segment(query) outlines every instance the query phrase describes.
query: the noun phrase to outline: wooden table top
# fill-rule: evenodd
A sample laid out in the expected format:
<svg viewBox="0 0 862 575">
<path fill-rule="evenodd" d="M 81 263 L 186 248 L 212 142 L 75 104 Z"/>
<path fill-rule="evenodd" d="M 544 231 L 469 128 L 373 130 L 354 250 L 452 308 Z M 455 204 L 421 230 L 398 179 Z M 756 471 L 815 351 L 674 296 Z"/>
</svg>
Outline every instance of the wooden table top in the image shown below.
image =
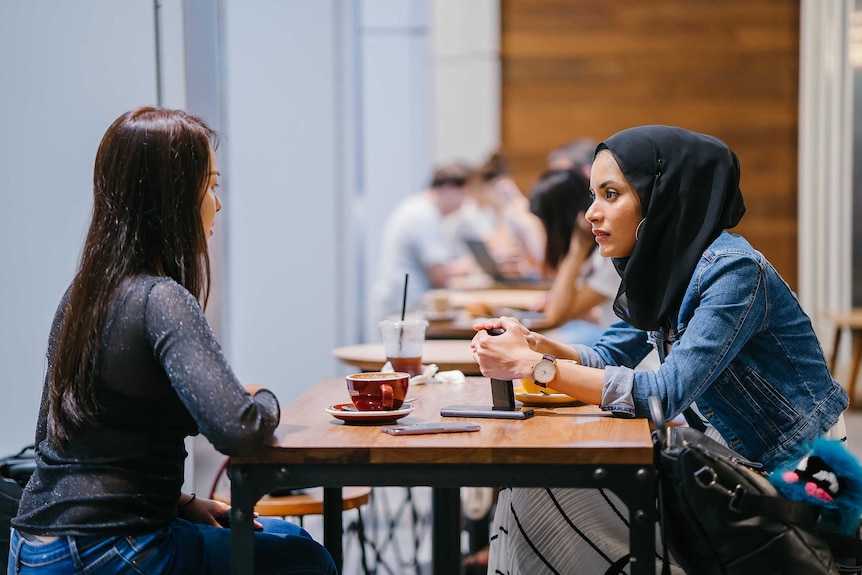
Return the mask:
<svg viewBox="0 0 862 575">
<path fill-rule="evenodd" d="M 543 290 L 549 289 L 553 280 L 549 279 L 546 281 L 529 281 L 519 282 L 515 279 L 513 283 L 498 282 L 486 274 L 477 274 L 479 275 L 457 276 L 449 280 L 447 289 L 458 290 L 483 290 L 506 289 Z"/>
<path fill-rule="evenodd" d="M 436 364 L 440 371 L 459 370 L 468 375 L 480 375 L 478 364 L 474 361 L 470 347 L 470 341 L 466 339 L 458 339 L 450 340 L 442 339 L 440 340 L 426 340 L 423 345 L 423 364 Z M 344 363 L 358 368 L 363 371 L 378 371 L 386 361 L 385 350 L 382 343 L 367 343 L 335 348 L 332 352 L 337 359 Z"/>
<path fill-rule="evenodd" d="M 429 321 L 429 325 L 426 329 L 426 339 L 448 339 L 471 340 L 476 333 L 473 327 L 474 323 L 473 320 L 463 320 L 459 318 L 449 321 Z"/>
<path fill-rule="evenodd" d="M 508 308 L 523 310 L 529 310 L 536 309 L 544 300 L 546 296 L 546 290 L 521 289 L 481 289 L 477 290 L 449 290 L 449 305 L 454 308 L 462 308 L 475 303 L 482 303 L 493 309 Z"/>
<path fill-rule="evenodd" d="M 476 333 L 473 327 L 477 320 L 462 313 L 457 315 L 448 321 L 428 318 L 429 324 L 426 330 L 426 339 L 464 339 L 471 340 Z M 522 319 L 521 322 L 529 329 L 536 331 L 543 331 L 555 327 L 551 324 L 542 316 L 536 319 L 530 318 Z"/>
<path fill-rule="evenodd" d="M 479 432 L 397 436 L 382 433 L 379 426 L 351 425 L 334 418 L 324 410 L 328 406 L 349 401 L 344 378 L 331 378 L 320 381 L 282 409 L 282 422 L 276 433 L 277 447 L 264 448 L 253 457 L 254 462 L 291 464 L 320 463 L 360 464 L 364 463 L 469 464 L 485 463 L 562 464 L 652 464 L 653 450 L 647 419 L 619 419 L 590 405 L 535 407 L 535 417 L 524 420 L 465 418 L 441 418 L 439 408 L 453 404 L 491 405 L 490 380 L 476 377 L 461 384 L 412 385 L 407 395 L 415 396 L 414 411 L 397 423 L 436 422 L 446 420 L 472 421 L 482 426 Z M 233 458 L 241 463 L 243 458 Z"/>
</svg>

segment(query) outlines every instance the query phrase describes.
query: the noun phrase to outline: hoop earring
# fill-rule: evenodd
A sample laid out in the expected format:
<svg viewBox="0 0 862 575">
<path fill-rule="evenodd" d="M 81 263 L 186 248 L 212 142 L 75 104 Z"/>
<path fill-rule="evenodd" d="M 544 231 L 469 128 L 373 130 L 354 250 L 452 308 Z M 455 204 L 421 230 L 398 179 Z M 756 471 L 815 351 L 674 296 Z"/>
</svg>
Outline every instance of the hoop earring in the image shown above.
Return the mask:
<svg viewBox="0 0 862 575">
<path fill-rule="evenodd" d="M 635 236 L 636 242 L 639 238 L 639 235 L 641 231 L 641 229 L 645 221 L 644 217 L 639 223 L 636 228 Z"/>
</svg>

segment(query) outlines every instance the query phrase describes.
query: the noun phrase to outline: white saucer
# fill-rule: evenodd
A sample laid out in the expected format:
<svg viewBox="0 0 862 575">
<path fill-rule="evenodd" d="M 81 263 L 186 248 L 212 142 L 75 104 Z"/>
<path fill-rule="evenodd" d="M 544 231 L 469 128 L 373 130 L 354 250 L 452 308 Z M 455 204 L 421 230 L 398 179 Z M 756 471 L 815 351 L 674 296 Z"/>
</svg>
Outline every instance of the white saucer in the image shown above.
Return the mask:
<svg viewBox="0 0 862 575">
<path fill-rule="evenodd" d="M 350 424 L 380 425 L 393 423 L 411 413 L 414 409 L 412 405 L 404 404 L 401 409 L 384 411 L 357 411 L 352 403 L 346 403 L 329 406 L 325 410 L 326 412 L 340 420 Z"/>
</svg>

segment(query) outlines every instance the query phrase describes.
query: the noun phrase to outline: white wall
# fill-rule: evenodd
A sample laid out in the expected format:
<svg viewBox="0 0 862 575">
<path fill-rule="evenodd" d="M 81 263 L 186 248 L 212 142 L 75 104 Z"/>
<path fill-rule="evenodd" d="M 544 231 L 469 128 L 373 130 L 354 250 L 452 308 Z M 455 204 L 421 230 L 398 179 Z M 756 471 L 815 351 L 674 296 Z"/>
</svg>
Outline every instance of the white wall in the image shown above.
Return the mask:
<svg viewBox="0 0 862 575">
<path fill-rule="evenodd" d="M 333 2 L 257 1 L 251 10 L 246 0 L 225 0 L 222 5 L 222 82 L 225 159 L 220 167 L 225 184 L 223 218 L 226 224 L 224 290 L 226 294 L 225 345 L 240 380 L 270 386 L 285 402 L 320 377 L 333 375 L 335 365 L 329 350 L 342 338 L 337 303 L 340 290 L 340 224 L 343 218 L 338 159 L 337 57 L 335 40 L 338 21 Z"/>
<path fill-rule="evenodd" d="M 431 97 L 432 83 L 429 33 L 430 5 L 426 0 L 366 0 L 362 5 L 358 35 L 359 65 L 360 123 L 359 208 L 357 214 L 362 224 L 362 303 L 364 311 L 368 312 L 367 301 L 380 252 L 380 233 L 388 216 L 401 199 L 426 187 L 432 172 L 431 143 Z M 377 325 L 364 319 L 364 340 L 380 340 Z"/>
<path fill-rule="evenodd" d="M 0 4 L 0 192 L 0 358 L 1 421 L 0 452 L 4 454 L 32 442 L 45 365 L 47 337 L 54 311 L 74 272 L 90 214 L 92 195 L 92 169 L 97 147 L 103 133 L 116 117 L 133 106 L 156 103 L 155 20 L 152 0 L 89 0 L 85 3 L 50 0 L 31 2 L 4 0 Z M 116 24 L 120 22 L 135 22 L 134 26 Z"/>
<path fill-rule="evenodd" d="M 826 347 L 832 345 L 831 322 L 823 318 L 823 311 L 851 308 L 853 210 L 852 205 L 852 136 L 853 132 L 852 103 L 852 67 L 849 59 L 848 38 L 852 0 L 838 0 L 831 2 L 804 0 L 801 4 L 799 151 L 799 297 Z"/>
<path fill-rule="evenodd" d="M 458 160 L 480 165 L 501 143 L 501 116 L 500 13 L 499 0 L 434 0 L 432 30 L 434 89 L 434 144 L 433 157 L 435 163 Z"/>
</svg>

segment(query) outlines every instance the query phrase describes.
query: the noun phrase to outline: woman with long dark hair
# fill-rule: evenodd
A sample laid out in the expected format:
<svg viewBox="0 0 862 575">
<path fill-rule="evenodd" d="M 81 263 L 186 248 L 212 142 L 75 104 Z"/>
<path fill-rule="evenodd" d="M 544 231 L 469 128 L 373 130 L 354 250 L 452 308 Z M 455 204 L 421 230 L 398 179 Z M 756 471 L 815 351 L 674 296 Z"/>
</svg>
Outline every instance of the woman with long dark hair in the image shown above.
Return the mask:
<svg viewBox="0 0 862 575">
<path fill-rule="evenodd" d="M 216 135 L 201 119 L 176 109 L 139 108 L 121 115 L 104 134 L 95 160 L 93 212 L 78 271 L 57 310 L 49 338 L 47 371 L 36 431 L 36 468 L 21 499 L 10 543 L 9 573 L 148 573 L 191 574 L 227 573 L 230 531 L 222 528 L 230 509 L 221 503 L 182 492 L 185 437 L 201 433 L 226 455 L 246 455 L 267 443 L 279 421 L 280 407 L 274 394 L 258 385 L 242 386 L 236 379 L 202 313 L 211 287 L 207 243 L 221 204 L 217 194 Z M 255 537 L 257 573 L 323 574 L 336 573 L 331 556 L 300 527 L 281 520 L 261 519 Z"/>
</svg>

